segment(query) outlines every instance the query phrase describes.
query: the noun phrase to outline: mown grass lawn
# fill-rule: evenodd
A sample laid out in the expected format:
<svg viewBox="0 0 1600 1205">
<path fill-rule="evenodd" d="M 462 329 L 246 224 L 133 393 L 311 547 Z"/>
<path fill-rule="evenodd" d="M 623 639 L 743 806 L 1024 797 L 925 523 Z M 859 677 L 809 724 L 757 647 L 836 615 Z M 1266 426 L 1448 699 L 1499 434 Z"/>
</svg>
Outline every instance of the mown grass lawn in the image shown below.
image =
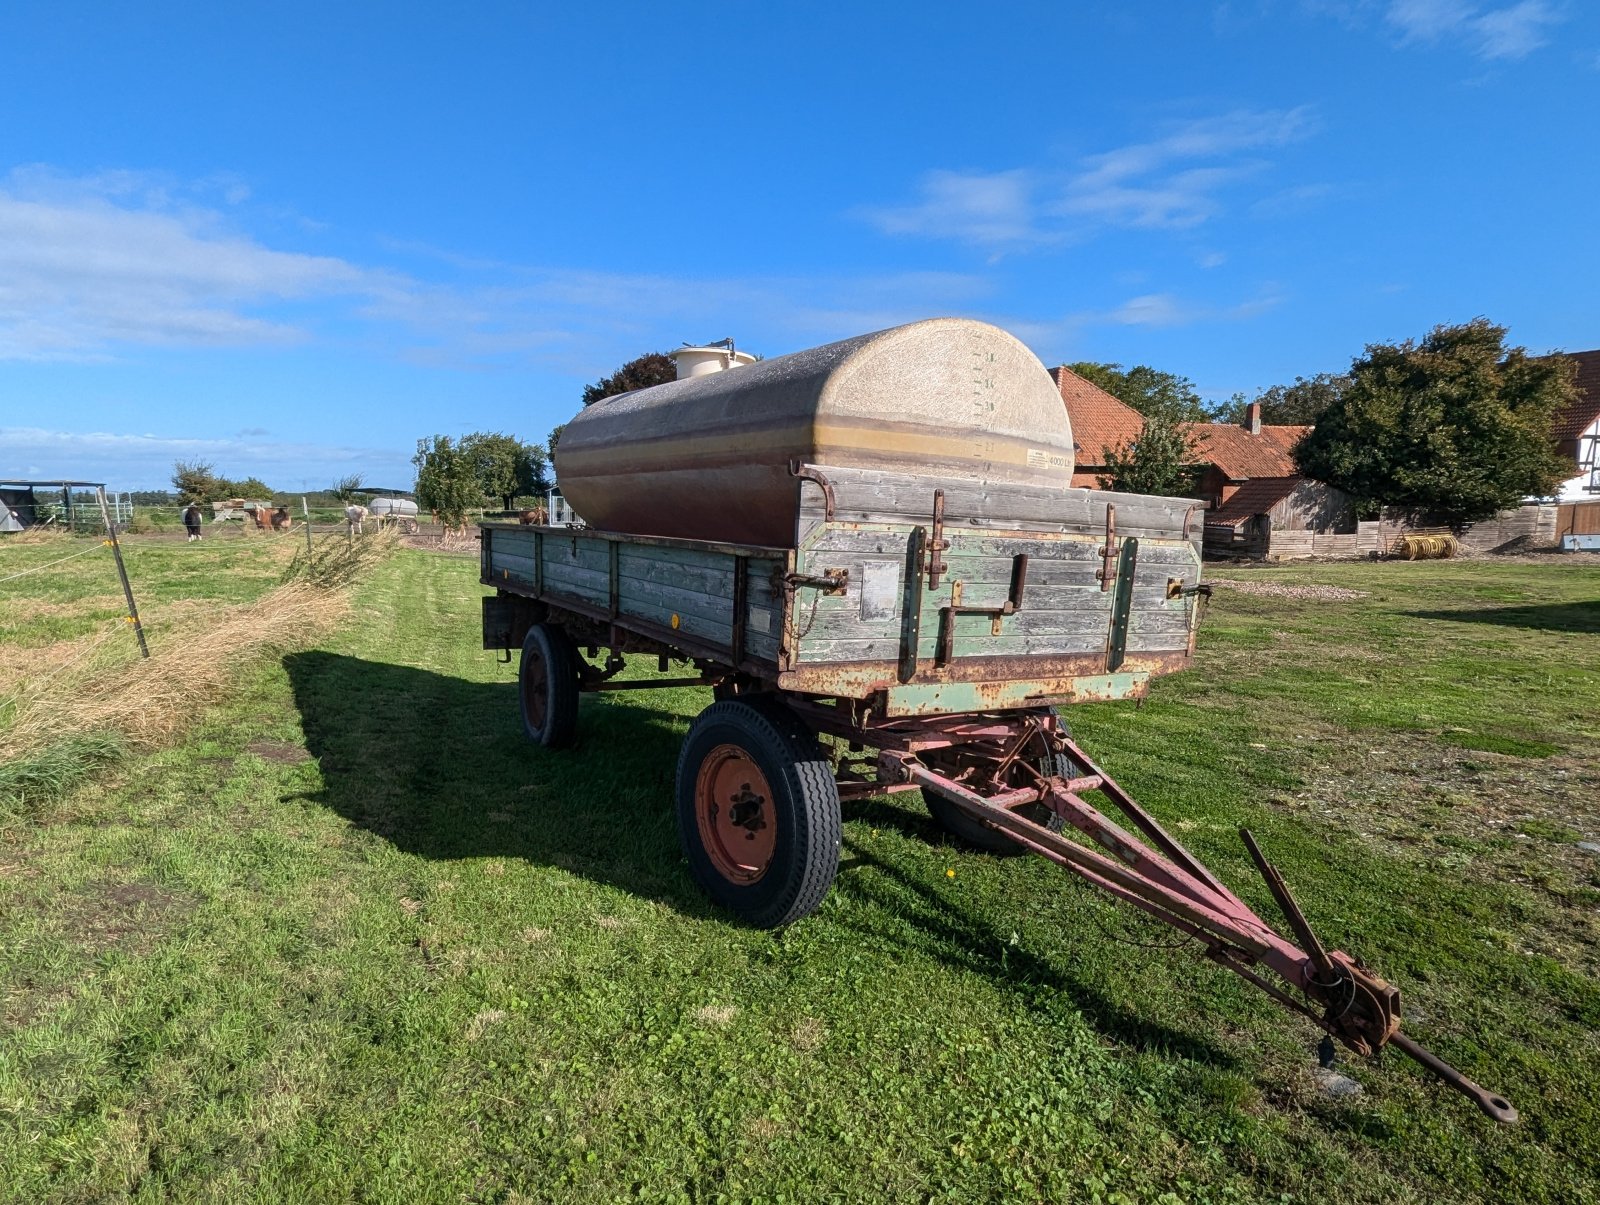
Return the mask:
<svg viewBox="0 0 1600 1205">
<path fill-rule="evenodd" d="M 1147 705 L 1080 708 L 1072 717 L 1080 740 L 1258 908 L 1273 915 L 1234 831 L 1250 825 L 1330 944 L 1360 954 L 1405 991 L 1408 1031 L 1520 1107 L 1522 1125 L 1503 1130 L 1402 1059 L 1340 1063 L 1366 1092 L 1334 1101 L 1315 1086 L 1312 1030 L 1049 865 L 949 848 L 911 795 L 847 806 L 843 868 L 821 911 L 781 935 L 740 929 L 705 905 L 687 880 L 669 810 L 677 743 L 709 693 L 685 690 L 586 699 L 582 747 L 554 755 L 521 742 L 511 668 L 478 648 L 476 561 L 405 551 L 360 590 L 359 619 L 320 647 L 265 667 L 184 743 L 77 794 L 48 819 L 0 832 L 0 1196 L 14 1200 L 509 1200 L 1578 1201 L 1595 1199 L 1600 1168 L 1600 859 L 1575 843 L 1600 836 L 1600 570 L 1568 561 L 1345 565 L 1251 573 L 1249 581 L 1337 584 L 1367 595 L 1335 602 L 1217 591 L 1194 672 L 1160 683 Z"/>
</svg>

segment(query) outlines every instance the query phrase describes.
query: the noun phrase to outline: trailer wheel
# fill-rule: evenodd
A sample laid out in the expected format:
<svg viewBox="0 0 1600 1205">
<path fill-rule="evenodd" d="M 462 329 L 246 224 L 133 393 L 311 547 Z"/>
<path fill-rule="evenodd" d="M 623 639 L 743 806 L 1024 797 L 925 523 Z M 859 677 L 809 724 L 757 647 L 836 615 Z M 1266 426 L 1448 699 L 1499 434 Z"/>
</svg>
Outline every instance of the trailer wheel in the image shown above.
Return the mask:
<svg viewBox="0 0 1600 1205">
<path fill-rule="evenodd" d="M 841 833 L 840 801 L 832 767 L 813 734 L 777 700 L 727 700 L 714 703 L 696 718 L 683 744 L 676 775 L 677 814 L 680 836 L 693 878 L 710 899 L 754 927 L 771 929 L 787 925 L 811 913 L 826 895 L 838 868 Z"/>
<path fill-rule="evenodd" d="M 924 792 L 923 797 L 931 816 L 948 833 L 962 843 L 976 850 L 1000 856 L 1017 856 L 1027 852 L 1025 848 L 996 830 L 974 819 L 949 802 L 930 792 Z M 1036 759 L 1035 767 L 1041 774 L 1058 776 L 1069 779 L 1079 774 L 1074 762 L 1064 753 Z M 1062 817 L 1040 804 L 1031 804 L 1019 811 L 1021 815 L 1055 832 L 1060 832 L 1064 826 Z M 1070 728 L 1057 709 L 1052 708 L 1060 728 L 1070 736 Z"/>
<path fill-rule="evenodd" d="M 558 625 L 542 623 L 531 626 L 524 641 L 519 668 L 519 699 L 525 734 L 530 741 L 551 748 L 568 748 L 575 741 L 579 699 L 577 654 L 566 632 Z"/>
</svg>

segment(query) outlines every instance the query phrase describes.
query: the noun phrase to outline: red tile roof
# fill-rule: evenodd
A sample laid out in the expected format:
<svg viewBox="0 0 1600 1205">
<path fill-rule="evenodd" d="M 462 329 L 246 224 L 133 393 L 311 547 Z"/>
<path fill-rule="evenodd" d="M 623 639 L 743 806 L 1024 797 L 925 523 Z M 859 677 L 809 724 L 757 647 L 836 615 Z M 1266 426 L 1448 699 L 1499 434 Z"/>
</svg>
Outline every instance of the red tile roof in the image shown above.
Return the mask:
<svg viewBox="0 0 1600 1205">
<path fill-rule="evenodd" d="M 1305 425 L 1262 425 L 1259 435 L 1252 434 L 1241 425 L 1220 423 L 1195 423 L 1189 428 L 1197 438 L 1195 461 L 1214 465 L 1230 480 L 1244 480 L 1265 477 L 1273 478 L 1294 476 L 1297 472 L 1291 453 L 1292 448 L 1312 427 Z"/>
<path fill-rule="evenodd" d="M 1579 392 L 1576 401 L 1557 414 L 1552 431 L 1554 438 L 1559 441 L 1575 439 L 1600 415 L 1600 350 L 1564 353 L 1578 363 L 1576 383 Z"/>
<path fill-rule="evenodd" d="M 1073 434 L 1077 466 L 1104 466 L 1103 450 L 1136 440 L 1143 430 L 1143 417 L 1139 412 L 1099 387 L 1063 366 L 1050 370 L 1067 410 Z"/>
<path fill-rule="evenodd" d="M 1064 366 L 1049 370 L 1067 409 L 1074 439 L 1078 472 L 1090 472 L 1104 464 L 1103 450 L 1136 440 L 1143 430 L 1143 417 L 1138 411 Z M 1198 438 L 1195 463 L 1214 463 L 1229 480 L 1295 475 L 1296 471 L 1289 450 L 1311 427 L 1307 426 L 1263 425 L 1260 435 L 1251 435 L 1244 427 L 1231 424 L 1192 423 L 1191 430 Z"/>
<path fill-rule="evenodd" d="M 1217 525 L 1235 527 L 1254 516 L 1269 512 L 1273 506 L 1289 496 L 1306 479 L 1296 476 L 1252 478 L 1241 485 L 1225 503 L 1203 515 L 1206 526 Z"/>
</svg>

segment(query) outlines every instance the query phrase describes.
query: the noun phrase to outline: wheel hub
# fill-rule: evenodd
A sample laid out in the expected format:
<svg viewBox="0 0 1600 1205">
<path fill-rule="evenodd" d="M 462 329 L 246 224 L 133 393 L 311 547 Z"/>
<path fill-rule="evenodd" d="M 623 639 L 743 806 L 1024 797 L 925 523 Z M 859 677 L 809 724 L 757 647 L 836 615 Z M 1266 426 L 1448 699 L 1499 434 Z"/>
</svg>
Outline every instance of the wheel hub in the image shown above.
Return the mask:
<svg viewBox="0 0 1600 1205">
<path fill-rule="evenodd" d="M 761 879 L 771 863 L 776 846 L 776 831 L 771 788 L 754 759 L 741 747 L 729 744 L 717 746 L 703 761 L 697 775 L 695 801 L 696 818 L 704 848 L 717 873 L 732 883 L 751 884 Z"/>
</svg>

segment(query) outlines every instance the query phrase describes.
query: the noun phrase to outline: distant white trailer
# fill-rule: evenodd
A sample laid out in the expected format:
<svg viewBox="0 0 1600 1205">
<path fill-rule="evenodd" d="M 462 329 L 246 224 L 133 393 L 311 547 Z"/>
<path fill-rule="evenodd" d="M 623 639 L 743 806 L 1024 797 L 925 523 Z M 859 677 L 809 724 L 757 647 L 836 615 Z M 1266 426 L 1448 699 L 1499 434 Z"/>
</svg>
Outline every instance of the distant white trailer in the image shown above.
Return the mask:
<svg viewBox="0 0 1600 1205">
<path fill-rule="evenodd" d="M 377 495 L 372 498 L 367 507 L 368 513 L 382 526 L 395 526 L 407 534 L 416 534 L 419 530 L 419 509 L 416 500 L 396 495 Z"/>
</svg>

